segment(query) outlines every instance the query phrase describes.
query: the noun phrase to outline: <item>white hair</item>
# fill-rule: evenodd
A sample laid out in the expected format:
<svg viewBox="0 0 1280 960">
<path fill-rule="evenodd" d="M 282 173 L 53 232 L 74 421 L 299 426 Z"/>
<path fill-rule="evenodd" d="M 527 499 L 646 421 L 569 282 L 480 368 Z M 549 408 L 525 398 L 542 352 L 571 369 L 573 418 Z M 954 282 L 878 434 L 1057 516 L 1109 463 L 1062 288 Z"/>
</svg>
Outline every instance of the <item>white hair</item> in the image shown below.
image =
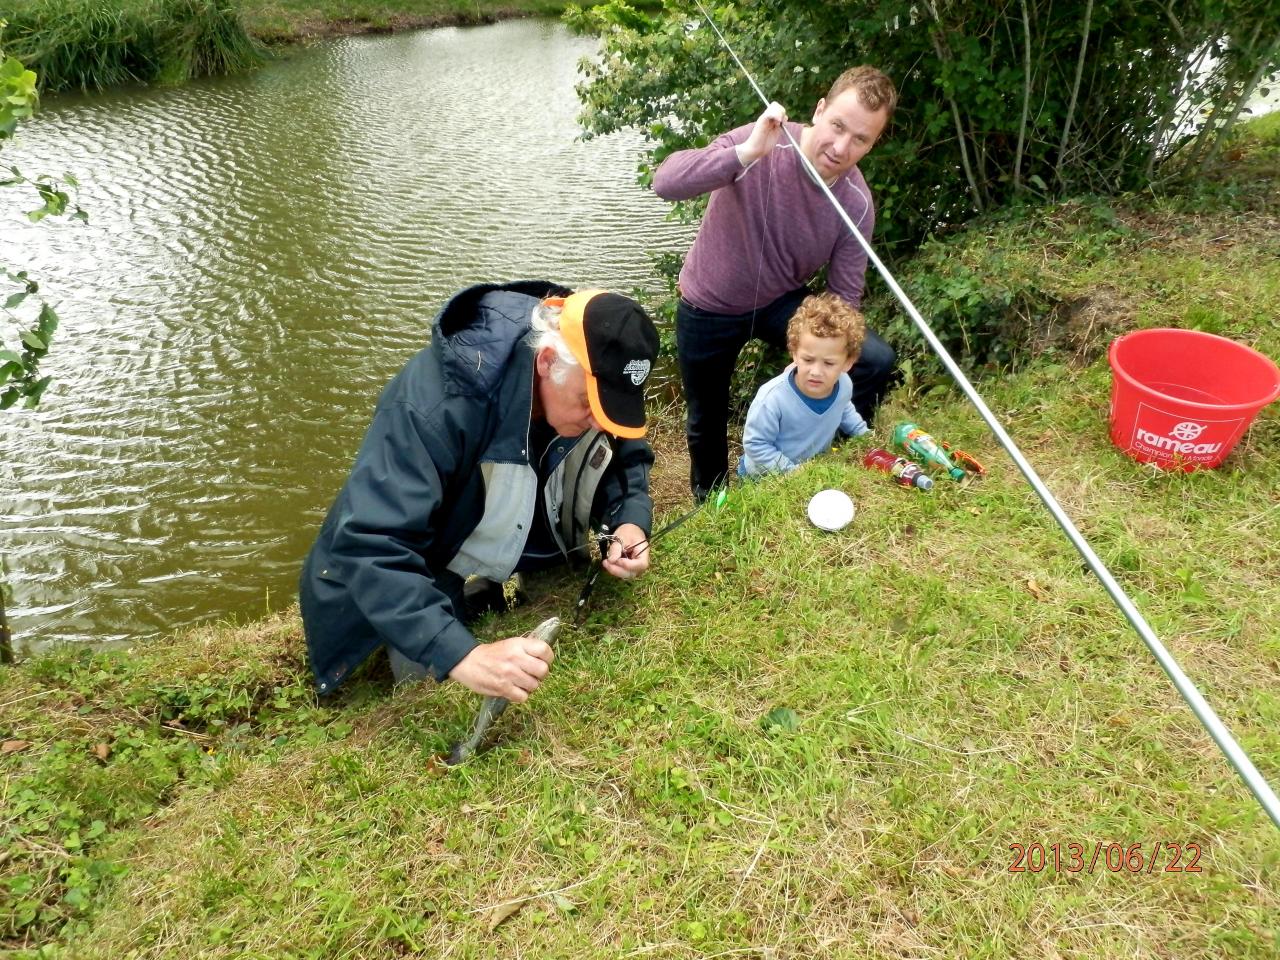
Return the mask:
<svg viewBox="0 0 1280 960">
<path fill-rule="evenodd" d="M 548 374 L 552 382 L 558 385 L 563 385 L 567 378 L 570 368 L 580 366 L 579 362 L 570 349 L 560 331 L 561 308 L 542 302 L 535 306 L 532 315 L 532 328 L 538 335 L 534 346 L 535 352 L 539 352 L 545 347 L 552 347 L 556 352 L 556 360 Z"/>
</svg>

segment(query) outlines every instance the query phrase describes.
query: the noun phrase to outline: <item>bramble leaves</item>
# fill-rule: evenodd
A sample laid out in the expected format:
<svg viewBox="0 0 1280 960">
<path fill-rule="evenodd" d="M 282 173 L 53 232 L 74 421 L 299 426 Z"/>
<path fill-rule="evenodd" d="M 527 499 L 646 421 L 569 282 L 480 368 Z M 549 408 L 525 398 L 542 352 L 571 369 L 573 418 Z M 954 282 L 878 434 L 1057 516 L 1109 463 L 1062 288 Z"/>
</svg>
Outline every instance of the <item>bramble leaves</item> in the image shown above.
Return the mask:
<svg viewBox="0 0 1280 960">
<path fill-rule="evenodd" d="M 16 58 L 7 57 L 0 48 L 0 140 L 11 137 L 19 122 L 32 116 L 37 98 L 35 72 L 26 69 Z"/>
<path fill-rule="evenodd" d="M 785 707 L 776 707 L 768 712 L 761 720 L 761 727 L 767 731 L 791 733 L 797 731 L 800 725 L 799 717 L 795 710 Z"/>
</svg>

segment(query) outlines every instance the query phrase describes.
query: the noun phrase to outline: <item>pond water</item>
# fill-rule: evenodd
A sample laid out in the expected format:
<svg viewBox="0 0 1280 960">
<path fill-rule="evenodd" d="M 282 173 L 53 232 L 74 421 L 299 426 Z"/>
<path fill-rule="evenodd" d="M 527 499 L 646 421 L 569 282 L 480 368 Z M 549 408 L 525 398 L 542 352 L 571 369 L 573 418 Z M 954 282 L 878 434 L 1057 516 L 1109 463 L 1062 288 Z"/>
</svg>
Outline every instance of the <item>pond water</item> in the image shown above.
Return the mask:
<svg viewBox="0 0 1280 960">
<path fill-rule="evenodd" d="M 653 287 L 648 250 L 683 251 L 691 229 L 666 221 L 667 205 L 633 184 L 639 137 L 578 141 L 575 64 L 596 46 L 553 22 L 522 20 L 486 26 L 345 39 L 318 46 L 245 77 L 50 101 L 2 157 L 29 173 L 74 171 L 91 223 L 25 224 L 20 212 L 34 205 L 19 190 L 0 191 L 0 260 L 27 267 L 59 310 L 63 323 L 43 370 L 55 378 L 38 410 L 0 413 L 0 548 L 15 595 L 9 610 L 19 650 L 34 651 L 56 641 L 101 642 L 160 638 L 180 627 L 211 619 L 244 622 L 294 602 L 298 566 L 348 469 L 381 386 L 425 341 L 432 315 L 451 292 L 472 282 L 535 278 L 628 291 Z"/>
</svg>

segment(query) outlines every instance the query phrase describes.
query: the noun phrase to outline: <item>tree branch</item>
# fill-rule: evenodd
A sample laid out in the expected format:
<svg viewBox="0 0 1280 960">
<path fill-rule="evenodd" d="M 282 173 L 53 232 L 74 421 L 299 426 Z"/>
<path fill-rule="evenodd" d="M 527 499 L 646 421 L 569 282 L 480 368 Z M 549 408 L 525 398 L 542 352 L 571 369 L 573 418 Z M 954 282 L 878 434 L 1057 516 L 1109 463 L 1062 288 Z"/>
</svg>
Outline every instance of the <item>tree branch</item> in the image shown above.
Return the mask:
<svg viewBox="0 0 1280 960">
<path fill-rule="evenodd" d="M 1223 107 L 1221 100 L 1225 100 L 1230 63 L 1224 56 L 1220 70 L 1223 88 L 1218 98 L 1213 101 L 1213 110 L 1205 119 L 1184 161 L 1186 170 L 1190 170 L 1193 166 L 1201 170 L 1201 159 L 1203 152 L 1215 139 L 1215 132 L 1218 126 L 1217 118 Z M 1253 35 L 1244 46 L 1245 50 L 1252 49 L 1261 32 L 1263 22 L 1259 21 L 1254 30 Z"/>
<path fill-rule="evenodd" d="M 968 152 L 967 140 L 958 105 L 954 97 L 948 93 L 947 97 L 955 124 L 962 167 L 966 176 L 976 209 L 981 213 L 985 208 L 982 195 L 974 175 Z M 938 32 L 929 31 L 930 40 L 940 61 L 946 65 L 952 62 L 949 53 L 942 43 L 939 35 L 942 25 L 936 6 L 931 0 L 925 0 L 925 4 L 938 26 Z"/>
<path fill-rule="evenodd" d="M 1227 134 L 1237 121 L 1240 113 L 1248 99 L 1259 84 L 1267 69 L 1273 62 L 1280 47 L 1280 35 L 1277 35 L 1264 55 L 1259 58 L 1258 65 L 1238 96 L 1229 116 L 1217 131 L 1214 141 L 1210 149 L 1199 164 L 1198 173 L 1203 174 L 1215 159 Z"/>
<path fill-rule="evenodd" d="M 1084 15 L 1081 39 L 1075 74 L 1058 150 L 1057 160 L 1055 164 L 1055 179 L 1060 186 L 1065 186 L 1062 171 L 1075 110 L 1078 100 L 1086 58 L 1088 39 L 1091 27 L 1091 17 L 1093 6 L 1093 0 L 1088 0 Z"/>
<path fill-rule="evenodd" d="M 1148 181 L 1153 179 L 1161 145 L 1170 127 L 1174 122 L 1179 104 L 1182 100 L 1184 91 L 1187 87 L 1189 78 L 1195 75 L 1208 51 L 1207 43 L 1201 50 L 1199 55 L 1180 69 L 1175 87 L 1170 93 L 1168 103 L 1152 133 L 1145 175 Z M 1176 62 L 1184 62 L 1189 52 L 1184 45 L 1180 45 L 1175 56 Z M 1183 121 L 1178 117 L 1178 126 Z"/>
<path fill-rule="evenodd" d="M 1013 188 L 1016 195 L 1022 191 L 1021 170 L 1027 127 L 1032 79 L 1031 54 L 1031 32 L 1026 0 L 1020 0 L 1024 38 L 1024 85 L 1022 111 L 1017 142 L 1013 175 Z"/>
</svg>

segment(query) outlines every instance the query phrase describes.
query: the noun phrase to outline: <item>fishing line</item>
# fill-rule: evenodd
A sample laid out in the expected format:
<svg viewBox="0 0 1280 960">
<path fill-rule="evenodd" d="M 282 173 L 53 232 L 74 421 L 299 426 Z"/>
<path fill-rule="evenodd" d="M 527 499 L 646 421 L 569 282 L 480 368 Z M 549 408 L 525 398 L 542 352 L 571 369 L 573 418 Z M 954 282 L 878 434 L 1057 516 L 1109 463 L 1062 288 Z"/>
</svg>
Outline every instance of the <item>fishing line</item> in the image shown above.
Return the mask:
<svg viewBox="0 0 1280 960">
<path fill-rule="evenodd" d="M 1181 695 L 1276 826 L 1280 829 L 1280 800 L 1198 690 L 1158 638 L 1143 616 L 1084 538 L 929 326 L 913 303 L 852 221 L 784 124 L 782 131 L 795 148 L 804 166 L 822 190 L 883 280 L 980 415 L 1124 616 L 1142 639 Z M 693 0 L 706 21 L 758 96 L 767 106 L 770 102 L 730 45 L 701 1 Z"/>
<path fill-rule="evenodd" d="M 595 562 L 583 585 L 575 605 L 575 612 L 579 618 L 588 600 L 603 569 L 603 563 L 608 551 L 609 545 L 616 538 L 606 532 L 602 531 L 598 539 L 599 558 Z M 663 526 L 660 530 L 648 537 L 624 549 L 624 556 L 633 559 L 637 557 L 664 536 L 680 526 L 697 514 L 708 501 L 713 499 L 709 496 L 690 510 Z M 718 503 L 723 501 L 722 496 Z"/>
<path fill-rule="evenodd" d="M 765 247 L 775 169 L 773 158 L 769 156 L 768 169 L 768 178 L 761 223 L 761 239 L 757 259 L 757 275 L 747 341 L 744 350 L 754 339 L 755 322 L 759 309 L 759 292 L 763 271 L 763 255 Z M 749 385 L 754 386 L 769 343 L 765 345 L 757 353 L 756 361 L 748 381 Z M 742 405 L 734 403 L 731 395 L 729 404 L 734 410 L 740 412 Z M 733 377 L 731 372 L 730 379 L 730 390 L 732 391 Z M 760 162 L 766 158 L 762 157 L 753 162 Z M 748 172 L 743 170 L 742 177 Z"/>
</svg>

